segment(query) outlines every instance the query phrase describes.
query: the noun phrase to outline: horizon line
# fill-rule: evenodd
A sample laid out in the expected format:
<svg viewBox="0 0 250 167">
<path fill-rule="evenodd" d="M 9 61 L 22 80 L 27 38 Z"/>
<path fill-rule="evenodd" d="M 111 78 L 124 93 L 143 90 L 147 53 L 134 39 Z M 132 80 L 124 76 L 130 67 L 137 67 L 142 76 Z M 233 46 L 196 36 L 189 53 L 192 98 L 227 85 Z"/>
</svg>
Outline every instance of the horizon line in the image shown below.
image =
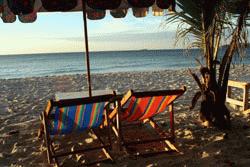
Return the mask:
<svg viewBox="0 0 250 167">
<path fill-rule="evenodd" d="M 169 49 L 145 49 L 129 50 L 106 50 L 90 51 L 89 53 L 107 52 L 125 52 L 142 51 L 153 51 L 170 50 L 195 50 L 200 48 L 193 48 L 189 49 L 183 48 L 179 48 L 173 49 L 175 48 L 171 48 Z M 0 52 L 0 56 L 7 56 L 24 55 L 31 55 L 36 54 L 34 55 L 49 54 L 64 54 L 81 53 L 87 53 L 84 51 L 74 51 L 70 52 L 48 52 L 32 53 L 27 53 L 15 54 L 17 53 L 11 54 L 1 54 Z"/>
</svg>

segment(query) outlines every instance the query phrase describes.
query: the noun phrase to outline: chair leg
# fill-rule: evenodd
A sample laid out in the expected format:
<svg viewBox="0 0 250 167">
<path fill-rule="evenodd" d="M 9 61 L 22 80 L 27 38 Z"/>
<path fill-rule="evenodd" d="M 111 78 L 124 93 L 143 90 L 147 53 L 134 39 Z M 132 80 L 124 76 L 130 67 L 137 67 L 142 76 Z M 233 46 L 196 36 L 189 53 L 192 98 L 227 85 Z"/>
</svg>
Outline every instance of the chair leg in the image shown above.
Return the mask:
<svg viewBox="0 0 250 167">
<path fill-rule="evenodd" d="M 106 126 L 108 129 L 108 141 L 110 145 L 110 148 L 108 149 L 112 150 L 112 146 L 111 135 L 110 120 L 108 115 L 107 112 L 109 110 L 109 106 L 105 111 L 105 122 Z"/>
<path fill-rule="evenodd" d="M 47 153 L 48 163 L 51 164 L 52 162 L 52 156 L 51 147 L 53 147 L 51 144 L 50 138 L 48 132 L 47 126 L 47 122 L 45 114 L 43 112 L 43 124 L 44 134 L 45 144 L 47 149 Z"/>
<path fill-rule="evenodd" d="M 122 135 L 121 124 L 119 118 L 119 111 L 116 116 L 116 127 L 118 134 L 117 138 L 119 146 L 119 150 L 122 151 Z"/>
<path fill-rule="evenodd" d="M 49 146 L 51 151 L 51 152 L 54 156 L 53 159 L 55 163 L 55 166 L 58 167 L 59 167 L 59 163 L 58 158 L 59 157 L 55 156 L 56 154 L 55 150 L 52 144 L 52 143 L 51 141 Z"/>
<path fill-rule="evenodd" d="M 175 135 L 174 120 L 173 105 L 173 103 L 169 105 L 170 120 L 170 125 L 171 133 L 173 140 L 174 143 L 175 141 Z"/>
<path fill-rule="evenodd" d="M 111 155 L 105 148 L 106 147 L 103 147 L 102 150 L 105 155 L 107 159 L 107 160 L 111 160 L 113 163 L 113 159 Z M 96 136 L 98 140 L 101 144 L 101 146 L 106 146 L 105 145 L 105 144 L 103 140 L 102 140 L 100 136 L 98 136 L 94 129 L 91 129 L 91 132 Z M 110 144 L 112 144 L 111 141 Z"/>
<path fill-rule="evenodd" d="M 40 121 L 41 121 L 39 130 L 38 131 L 38 136 L 37 134 L 38 139 L 41 139 L 44 134 L 44 129 L 43 120 L 43 116 L 41 113 L 40 117 Z"/>
<path fill-rule="evenodd" d="M 171 138 L 167 140 L 164 140 L 164 142 L 168 148 L 169 147 L 172 151 L 173 150 L 179 153 L 180 152 L 176 147 L 174 144 L 173 145 L 174 141 L 174 137 L 172 133 L 171 136 Z M 149 120 L 152 121 L 155 125 L 155 127 L 159 127 L 154 121 L 153 119 Z M 165 134 L 162 135 L 162 132 L 158 131 L 159 135 L 163 136 L 165 136 Z M 161 130 L 158 128 L 157 128 L 157 129 Z M 171 142 L 173 142 L 172 144 Z"/>
<path fill-rule="evenodd" d="M 110 150 L 112 150 L 112 146 L 111 133 L 110 120 L 108 118 L 108 126 L 107 124 L 108 128 L 108 138 L 110 146 Z"/>
</svg>

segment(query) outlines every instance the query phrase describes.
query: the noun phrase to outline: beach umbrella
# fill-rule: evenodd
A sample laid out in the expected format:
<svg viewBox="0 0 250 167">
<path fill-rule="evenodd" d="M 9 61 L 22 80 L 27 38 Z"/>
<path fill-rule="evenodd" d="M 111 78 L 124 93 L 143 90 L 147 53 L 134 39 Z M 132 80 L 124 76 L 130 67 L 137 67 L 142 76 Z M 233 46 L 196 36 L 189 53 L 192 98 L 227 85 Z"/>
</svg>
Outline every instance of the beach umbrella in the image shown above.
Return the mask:
<svg viewBox="0 0 250 167">
<path fill-rule="evenodd" d="M 124 18 L 126 15 L 129 8 L 132 8 L 133 14 L 136 17 L 145 17 L 149 11 L 149 7 L 152 7 L 152 14 L 155 16 L 161 16 L 164 14 L 164 10 L 168 9 L 171 11 L 175 11 L 175 0 L 0 0 L 0 16 L 4 23 L 11 23 L 15 22 L 18 18 L 20 22 L 26 23 L 30 23 L 34 22 L 37 18 L 37 12 L 68 12 L 81 11 L 83 14 L 84 27 L 85 45 L 85 52 L 87 72 L 87 79 L 89 94 L 91 97 L 91 79 L 90 70 L 89 55 L 88 38 L 87 19 L 94 20 L 104 19 L 107 11 L 110 11 L 110 14 L 115 18 Z"/>
</svg>

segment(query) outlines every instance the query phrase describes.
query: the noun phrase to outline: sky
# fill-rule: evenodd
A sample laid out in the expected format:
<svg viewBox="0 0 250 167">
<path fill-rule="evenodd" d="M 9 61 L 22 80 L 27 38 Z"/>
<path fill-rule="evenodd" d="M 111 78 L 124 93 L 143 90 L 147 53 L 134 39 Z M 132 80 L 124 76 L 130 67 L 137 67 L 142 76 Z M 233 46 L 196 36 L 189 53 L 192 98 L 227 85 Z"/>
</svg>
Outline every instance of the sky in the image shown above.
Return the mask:
<svg viewBox="0 0 250 167">
<path fill-rule="evenodd" d="M 0 55 L 17 54 L 47 53 L 62 52 L 83 52 L 85 46 L 84 42 L 83 21 L 83 17 L 81 12 L 74 12 L 62 13 L 39 13 L 37 19 L 34 23 L 22 23 L 18 20 L 14 23 L 0 23 L 0 33 L 1 37 L 0 48 Z M 167 49 L 180 48 L 174 45 L 175 37 L 176 25 L 164 25 L 167 16 L 152 16 L 151 11 L 146 18 L 135 18 L 130 8 L 126 17 L 122 19 L 116 19 L 111 16 L 107 10 L 106 17 L 101 20 L 88 20 L 89 47 L 90 51 L 105 51 L 128 50 L 153 49 Z"/>
</svg>

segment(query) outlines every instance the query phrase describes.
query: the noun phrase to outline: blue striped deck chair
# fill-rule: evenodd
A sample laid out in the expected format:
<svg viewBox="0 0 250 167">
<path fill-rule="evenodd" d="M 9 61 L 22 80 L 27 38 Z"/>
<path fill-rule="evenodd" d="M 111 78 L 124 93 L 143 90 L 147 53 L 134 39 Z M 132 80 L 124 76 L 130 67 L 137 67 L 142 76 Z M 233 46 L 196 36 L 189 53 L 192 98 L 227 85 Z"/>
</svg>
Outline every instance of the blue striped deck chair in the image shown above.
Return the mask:
<svg viewBox="0 0 250 167">
<path fill-rule="evenodd" d="M 109 119 L 107 115 L 107 111 L 109 108 L 110 103 L 110 99 L 115 98 L 115 91 L 113 94 L 109 94 L 97 96 L 82 98 L 70 99 L 54 101 L 55 100 L 49 100 L 45 109 L 41 116 L 42 120 L 41 128 L 40 132 L 40 136 L 44 135 L 45 142 L 47 150 L 47 154 L 48 162 L 57 164 L 59 167 L 59 162 L 58 158 L 76 154 L 85 154 L 91 151 L 98 150 L 103 152 L 106 158 L 99 159 L 92 162 L 87 162 L 83 165 L 91 164 L 99 162 L 106 160 L 113 160 L 111 156 L 106 149 L 111 149 L 112 147 L 110 132 Z M 99 143 L 99 146 L 88 147 L 75 150 L 70 150 L 66 151 L 66 149 L 57 150 L 55 147 L 55 138 L 69 137 L 75 134 L 79 136 L 81 132 L 87 132 L 90 131 L 96 136 Z M 96 130 L 102 131 L 103 130 L 108 130 L 105 137 L 108 138 L 108 142 L 105 143 L 101 136 L 97 136 Z"/>
<path fill-rule="evenodd" d="M 137 152 L 133 154 L 138 155 L 151 155 L 156 153 L 165 152 L 179 152 L 177 148 L 173 144 L 175 138 L 174 121 L 173 102 L 178 98 L 186 92 L 186 87 L 180 89 L 170 90 L 151 91 L 143 92 L 137 92 L 130 90 L 119 100 L 118 105 L 114 109 L 109 115 L 109 119 L 113 120 L 112 128 L 117 137 L 121 149 L 123 145 L 127 148 L 131 146 L 156 142 L 162 142 L 166 146 L 163 150 L 165 151 L 153 151 L 149 150 L 145 152 Z M 145 123 L 149 123 L 149 126 L 153 128 L 154 131 L 158 137 L 154 136 L 154 139 L 145 139 L 140 138 L 136 138 L 134 135 L 130 137 L 124 137 L 125 131 L 128 131 L 128 127 L 132 125 L 144 124 Z M 167 131 L 160 127 L 154 119 L 155 116 L 168 110 L 169 112 L 169 130 Z"/>
</svg>

